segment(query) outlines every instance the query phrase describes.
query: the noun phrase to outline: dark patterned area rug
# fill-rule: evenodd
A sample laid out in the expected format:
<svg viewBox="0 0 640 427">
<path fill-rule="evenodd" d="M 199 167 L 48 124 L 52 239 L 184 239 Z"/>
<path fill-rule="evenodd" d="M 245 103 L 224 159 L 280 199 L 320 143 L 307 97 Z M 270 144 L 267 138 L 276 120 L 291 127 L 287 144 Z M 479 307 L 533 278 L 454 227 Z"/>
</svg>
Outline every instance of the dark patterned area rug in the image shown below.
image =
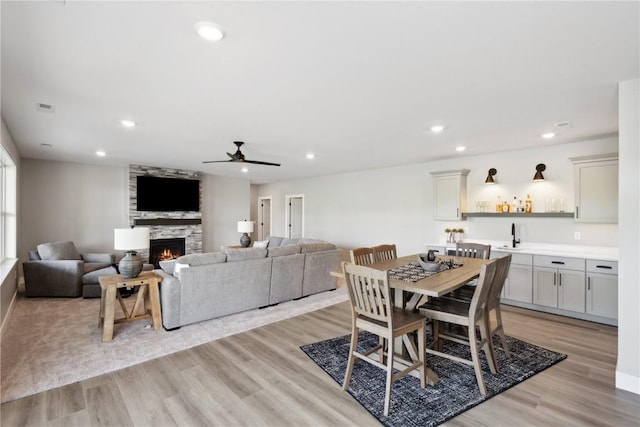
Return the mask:
<svg viewBox="0 0 640 427">
<path fill-rule="evenodd" d="M 439 384 L 422 389 L 418 378 L 407 376 L 393 383 L 390 415 L 385 417 L 383 411 L 385 387 L 385 374 L 383 370 L 363 361 L 356 362 L 352 376 L 349 393 L 385 426 L 436 426 L 489 399 L 566 358 L 566 355 L 554 352 L 511 337 L 507 337 L 511 358 L 507 358 L 496 342 L 497 361 L 500 372 L 495 375 L 491 374 L 483 353 L 481 357 L 483 372 L 488 392 L 487 396 L 482 396 L 477 386 L 473 367 L 432 355 L 427 355 L 427 364 L 440 378 Z M 342 387 L 349 352 L 350 335 L 348 335 L 300 347 L 303 351 Z M 445 341 L 444 346 L 445 352 L 455 354 L 465 358 L 471 358 L 468 346 Z M 378 337 L 363 331 L 359 338 L 359 350 L 364 351 L 375 346 L 378 342 Z"/>
</svg>

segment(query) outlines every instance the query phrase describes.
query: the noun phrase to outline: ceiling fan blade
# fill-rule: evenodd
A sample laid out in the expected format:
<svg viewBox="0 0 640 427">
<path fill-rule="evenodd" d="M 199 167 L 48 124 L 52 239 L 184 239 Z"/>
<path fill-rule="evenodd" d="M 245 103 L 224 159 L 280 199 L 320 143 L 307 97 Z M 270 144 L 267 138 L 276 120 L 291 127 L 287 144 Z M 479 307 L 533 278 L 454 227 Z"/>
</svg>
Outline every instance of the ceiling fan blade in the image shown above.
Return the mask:
<svg viewBox="0 0 640 427">
<path fill-rule="evenodd" d="M 266 162 L 260 161 L 246 160 L 246 159 L 242 162 L 246 163 L 264 165 L 275 166 L 279 166 L 282 164 L 276 163 Z"/>
<path fill-rule="evenodd" d="M 204 161 L 201 163 L 221 163 L 234 162 L 234 160 L 226 160 L 222 161 L 223 160 L 219 161 Z"/>
<path fill-rule="evenodd" d="M 228 152 L 226 152 L 226 153 L 230 158 L 234 160 L 237 159 L 237 152 L 236 154 L 232 154 Z"/>
</svg>

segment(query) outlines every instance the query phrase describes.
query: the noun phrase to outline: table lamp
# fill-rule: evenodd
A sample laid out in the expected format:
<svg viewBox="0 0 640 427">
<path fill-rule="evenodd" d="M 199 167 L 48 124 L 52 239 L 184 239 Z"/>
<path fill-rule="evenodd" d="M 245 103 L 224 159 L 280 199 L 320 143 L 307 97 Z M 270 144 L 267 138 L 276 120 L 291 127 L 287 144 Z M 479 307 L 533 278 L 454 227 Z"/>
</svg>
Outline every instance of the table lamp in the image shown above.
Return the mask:
<svg viewBox="0 0 640 427">
<path fill-rule="evenodd" d="M 251 243 L 251 237 L 247 234 L 253 232 L 254 228 L 254 221 L 249 221 L 243 220 L 245 221 L 238 221 L 237 226 L 237 231 L 243 234 L 240 239 L 241 246 L 244 248 L 249 247 Z"/>
<path fill-rule="evenodd" d="M 143 259 L 137 255 L 136 249 L 144 249 L 149 247 L 149 228 L 126 228 L 124 229 L 114 229 L 114 250 L 125 250 L 125 255 L 119 263 L 119 273 L 125 278 L 136 278 L 143 269 Z"/>
</svg>

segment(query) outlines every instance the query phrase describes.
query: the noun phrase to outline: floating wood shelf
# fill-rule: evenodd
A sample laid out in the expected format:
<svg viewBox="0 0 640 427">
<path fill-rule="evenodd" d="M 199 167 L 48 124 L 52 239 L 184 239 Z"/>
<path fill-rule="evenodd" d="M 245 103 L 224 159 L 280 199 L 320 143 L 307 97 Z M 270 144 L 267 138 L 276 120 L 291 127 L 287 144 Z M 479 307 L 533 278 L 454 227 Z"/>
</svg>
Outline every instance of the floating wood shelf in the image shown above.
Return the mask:
<svg viewBox="0 0 640 427">
<path fill-rule="evenodd" d="M 463 218 L 472 217 L 532 217 L 539 218 L 543 217 L 552 218 L 574 218 L 574 212 L 547 212 L 525 213 L 508 213 L 486 212 L 463 212 L 462 215 Z"/>
</svg>

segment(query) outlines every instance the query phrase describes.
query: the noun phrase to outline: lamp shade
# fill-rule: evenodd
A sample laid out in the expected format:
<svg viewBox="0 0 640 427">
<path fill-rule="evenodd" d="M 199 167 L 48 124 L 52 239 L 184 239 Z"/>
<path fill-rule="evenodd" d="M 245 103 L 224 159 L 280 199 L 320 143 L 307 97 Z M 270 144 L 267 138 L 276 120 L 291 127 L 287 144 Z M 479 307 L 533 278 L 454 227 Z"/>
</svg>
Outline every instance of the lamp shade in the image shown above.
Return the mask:
<svg viewBox="0 0 640 427">
<path fill-rule="evenodd" d="M 125 228 L 123 229 L 114 229 L 114 249 L 119 250 L 132 251 L 132 250 L 148 248 L 149 246 L 149 228 Z"/>
<path fill-rule="evenodd" d="M 250 233 L 254 231 L 254 222 L 252 221 L 238 221 L 237 224 L 237 231 L 243 233 Z"/>
</svg>

